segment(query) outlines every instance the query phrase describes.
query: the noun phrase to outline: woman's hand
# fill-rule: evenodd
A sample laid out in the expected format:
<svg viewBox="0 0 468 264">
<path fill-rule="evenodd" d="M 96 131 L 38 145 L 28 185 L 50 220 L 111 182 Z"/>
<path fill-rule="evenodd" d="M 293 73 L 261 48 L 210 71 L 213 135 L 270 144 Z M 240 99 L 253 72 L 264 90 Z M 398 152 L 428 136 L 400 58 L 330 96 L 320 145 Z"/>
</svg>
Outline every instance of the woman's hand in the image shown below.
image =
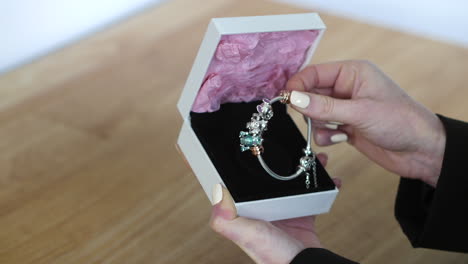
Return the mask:
<svg viewBox="0 0 468 264">
<path fill-rule="evenodd" d="M 318 145 L 324 146 L 346 140 L 363 154 L 383 167 L 404 177 L 419 179 L 435 187 L 440 173 L 445 147 L 445 131 L 442 124 L 436 115 L 410 97 L 394 82 L 374 65 L 368 62 L 360 61 L 347 61 L 309 66 L 291 78 L 287 84 L 287 89 L 292 90 L 290 101 L 294 108 L 305 115 L 319 122 L 325 122 L 325 126 L 320 126 L 314 130 L 314 139 Z"/>
<path fill-rule="evenodd" d="M 213 230 L 235 243 L 257 263 L 267 264 L 274 263 L 290 263 L 293 258 L 305 248 L 314 248 L 321 247 L 320 242 L 315 232 L 315 225 L 314 227 L 315 216 L 311 216 L 272 222 L 250 219 L 242 217 L 238 217 L 232 197 L 226 189 L 217 184 L 213 190 L 213 198 L 214 204 L 210 224 Z M 316 156 L 325 167 L 327 161 L 327 157 L 323 152 Z M 338 188 L 341 187 L 341 181 L 337 179 L 333 179 Z"/>
</svg>

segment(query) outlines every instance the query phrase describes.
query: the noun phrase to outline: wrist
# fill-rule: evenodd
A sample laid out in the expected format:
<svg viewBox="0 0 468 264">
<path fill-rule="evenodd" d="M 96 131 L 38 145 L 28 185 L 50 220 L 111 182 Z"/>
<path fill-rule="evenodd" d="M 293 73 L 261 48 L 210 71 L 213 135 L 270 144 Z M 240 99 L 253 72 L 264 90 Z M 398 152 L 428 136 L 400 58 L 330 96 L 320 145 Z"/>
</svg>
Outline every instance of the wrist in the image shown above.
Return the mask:
<svg viewBox="0 0 468 264">
<path fill-rule="evenodd" d="M 436 115 L 431 113 L 432 117 L 429 136 L 425 142 L 424 147 L 420 154 L 424 164 L 426 168 L 421 171 L 424 172 L 420 175 L 419 179 L 429 185 L 435 188 L 437 185 L 438 180 L 441 172 L 445 149 L 446 139 L 446 134 L 445 129 L 441 121 Z"/>
</svg>

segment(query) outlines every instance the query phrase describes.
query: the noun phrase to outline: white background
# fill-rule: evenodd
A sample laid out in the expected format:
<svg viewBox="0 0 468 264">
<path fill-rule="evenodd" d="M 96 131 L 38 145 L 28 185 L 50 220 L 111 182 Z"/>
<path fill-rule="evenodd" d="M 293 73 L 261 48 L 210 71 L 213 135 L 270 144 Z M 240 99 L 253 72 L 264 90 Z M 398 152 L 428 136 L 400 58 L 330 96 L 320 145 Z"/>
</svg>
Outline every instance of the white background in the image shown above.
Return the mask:
<svg viewBox="0 0 468 264">
<path fill-rule="evenodd" d="M 468 0 L 347 0 L 278 0 L 277 1 L 284 2 L 326 11 L 329 13 L 364 21 L 373 24 L 384 26 L 403 31 L 461 45 L 468 47 Z"/>
<path fill-rule="evenodd" d="M 167 0 L 1 0 L 0 5 L 0 73 L 5 72 L 74 41 L 148 7 Z M 461 45 L 468 47 L 468 0 L 383 0 L 277 0 L 313 8 L 317 10 L 348 17 L 428 37 Z"/>
</svg>

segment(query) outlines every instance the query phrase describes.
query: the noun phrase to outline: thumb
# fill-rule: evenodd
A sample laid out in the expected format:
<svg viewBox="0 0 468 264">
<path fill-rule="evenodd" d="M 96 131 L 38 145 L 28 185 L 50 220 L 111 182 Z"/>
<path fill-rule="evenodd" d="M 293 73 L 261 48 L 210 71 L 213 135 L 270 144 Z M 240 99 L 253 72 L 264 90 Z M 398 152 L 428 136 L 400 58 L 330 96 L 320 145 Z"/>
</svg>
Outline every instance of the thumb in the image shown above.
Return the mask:
<svg viewBox="0 0 468 264">
<path fill-rule="evenodd" d="M 269 222 L 241 217 L 236 216 L 236 211 L 232 197 L 227 190 L 217 183 L 213 189 L 213 207 L 210 225 L 213 230 L 232 241 L 238 246 L 257 263 L 290 263 L 293 258 L 305 248 L 304 244 L 300 241 L 292 237 L 286 232 L 276 227 Z"/>
<path fill-rule="evenodd" d="M 339 99 L 324 95 L 302 92 L 296 91 L 292 91 L 290 97 L 290 101 L 294 109 L 315 120 L 328 121 L 334 121 L 352 125 L 355 124 L 357 115 L 356 113 L 358 109 L 355 100 L 349 100 Z"/>
<path fill-rule="evenodd" d="M 215 231 L 219 231 L 226 222 L 229 222 L 237 218 L 237 211 L 232 197 L 228 191 L 218 183 L 213 186 L 212 193 L 212 200 L 213 204 L 212 213 L 210 221 L 210 225 Z"/>
</svg>

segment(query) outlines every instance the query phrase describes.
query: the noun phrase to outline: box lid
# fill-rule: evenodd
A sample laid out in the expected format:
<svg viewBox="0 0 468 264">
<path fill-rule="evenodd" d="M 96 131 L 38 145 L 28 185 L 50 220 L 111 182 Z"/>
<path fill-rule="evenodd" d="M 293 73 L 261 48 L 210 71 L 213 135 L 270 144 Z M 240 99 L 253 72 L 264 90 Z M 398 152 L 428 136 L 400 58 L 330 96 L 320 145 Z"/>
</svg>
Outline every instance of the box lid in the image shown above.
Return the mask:
<svg viewBox="0 0 468 264">
<path fill-rule="evenodd" d="M 227 35 L 257 33 L 280 32 L 294 31 L 313 30 L 318 30 L 318 35 L 307 49 L 303 62 L 299 70 L 309 63 L 314 52 L 323 34 L 326 27 L 317 13 L 304 13 L 302 14 L 274 15 L 266 16 L 239 17 L 221 18 L 213 18 L 209 24 L 206 32 L 178 103 L 177 106 L 180 113 L 184 119 L 189 119 L 190 113 L 199 91 L 206 79 L 206 75 L 222 37 Z M 274 54 L 269 55 L 274 56 Z"/>
</svg>

